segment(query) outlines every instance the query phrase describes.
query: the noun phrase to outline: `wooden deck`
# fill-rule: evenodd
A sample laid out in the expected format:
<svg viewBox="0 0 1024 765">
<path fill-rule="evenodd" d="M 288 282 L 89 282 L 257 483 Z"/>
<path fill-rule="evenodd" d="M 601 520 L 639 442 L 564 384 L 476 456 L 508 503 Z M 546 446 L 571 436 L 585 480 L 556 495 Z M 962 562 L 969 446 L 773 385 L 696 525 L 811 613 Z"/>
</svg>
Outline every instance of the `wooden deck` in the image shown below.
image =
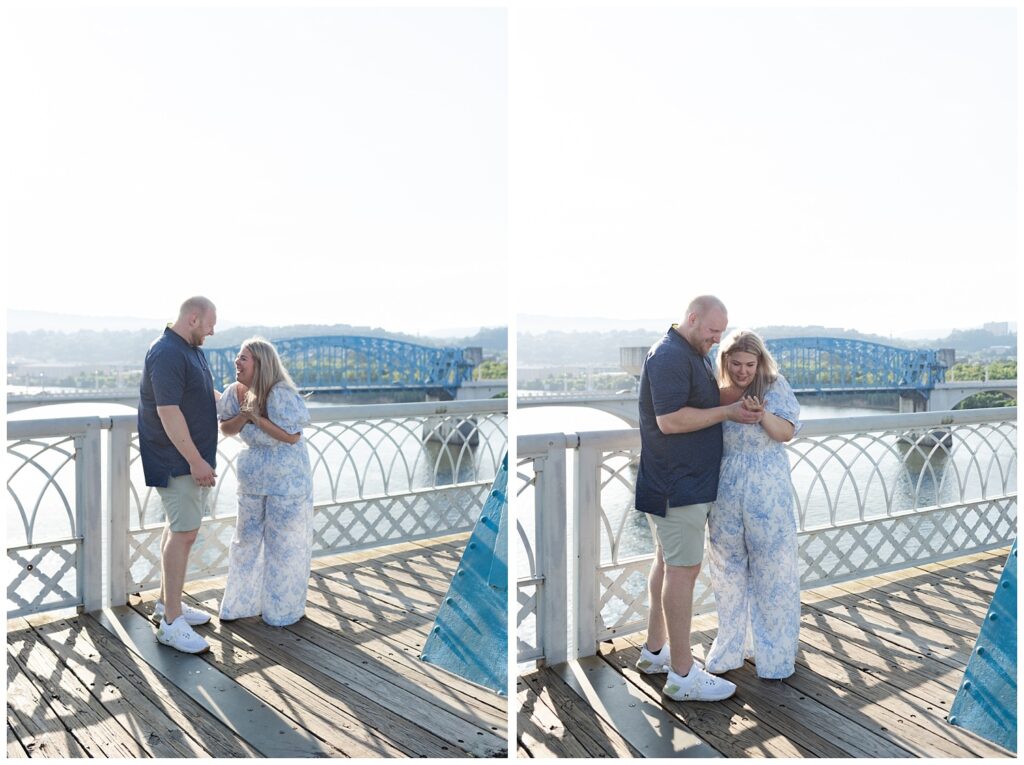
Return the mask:
<svg viewBox="0 0 1024 765">
<path fill-rule="evenodd" d="M 724 675 L 739 686 L 734 698 L 718 703 L 674 702 L 661 695 L 665 675 L 646 676 L 633 669 L 645 635 L 637 634 L 602 645 L 598 656 L 529 672 L 518 679 L 518 754 L 522 757 L 581 756 L 606 757 L 708 756 L 761 757 L 1000 757 L 1014 754 L 945 721 L 1010 548 L 803 592 L 801 639 L 795 675 L 783 681 L 758 680 L 750 663 Z M 715 634 L 714 615 L 694 620 L 694 655 L 702 659 Z"/>
<path fill-rule="evenodd" d="M 507 699 L 417 660 L 467 538 L 462 535 L 315 560 L 305 618 L 289 628 L 270 628 L 257 618 L 222 624 L 216 618 L 198 630 L 212 645 L 203 656 L 185 656 L 156 643 L 149 615 L 153 593 L 125 607 L 68 618 L 38 617 L 8 621 L 7 757 L 177 757 L 298 756 L 361 757 L 422 756 L 438 757 L 505 756 L 507 751 Z M 189 601 L 215 613 L 224 582 L 220 579 L 187 584 Z"/>
</svg>

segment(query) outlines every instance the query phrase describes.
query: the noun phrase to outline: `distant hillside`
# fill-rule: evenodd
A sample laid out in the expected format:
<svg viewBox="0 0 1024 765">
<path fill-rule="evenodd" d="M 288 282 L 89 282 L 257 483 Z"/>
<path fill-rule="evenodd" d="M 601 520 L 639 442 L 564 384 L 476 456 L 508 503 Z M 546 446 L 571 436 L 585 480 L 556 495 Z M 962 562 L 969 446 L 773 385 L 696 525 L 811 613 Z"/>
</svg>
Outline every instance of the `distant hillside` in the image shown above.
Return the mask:
<svg viewBox="0 0 1024 765">
<path fill-rule="evenodd" d="M 625 329 L 614 331 L 549 331 L 537 333 L 520 332 L 517 338 L 518 366 L 545 365 L 586 365 L 605 366 L 619 364 L 619 347 L 649 346 L 664 334 L 664 329 L 654 330 Z M 1016 335 L 995 335 L 984 330 L 955 330 L 946 338 L 930 340 L 908 340 L 863 333 L 852 330 L 813 325 L 757 327 L 753 329 L 767 339 L 790 337 L 833 337 L 857 339 L 902 348 L 954 348 L 959 358 L 996 346 L 1009 346 L 1016 349 Z"/>
<path fill-rule="evenodd" d="M 141 362 L 150 344 L 159 334 L 159 330 L 150 328 L 139 330 L 90 330 L 64 331 L 42 330 L 9 332 L 7 336 L 8 361 L 48 363 L 84 363 L 113 364 Z M 507 356 L 507 327 L 486 328 L 469 337 L 455 338 L 431 338 L 387 331 L 379 328 L 338 324 L 334 325 L 298 325 L 283 327 L 235 327 L 218 332 L 206 341 L 209 348 L 234 347 L 252 335 L 261 335 L 271 340 L 309 336 L 351 335 L 387 338 L 434 347 L 453 346 L 457 347 L 482 346 L 485 357 L 500 358 Z"/>
</svg>

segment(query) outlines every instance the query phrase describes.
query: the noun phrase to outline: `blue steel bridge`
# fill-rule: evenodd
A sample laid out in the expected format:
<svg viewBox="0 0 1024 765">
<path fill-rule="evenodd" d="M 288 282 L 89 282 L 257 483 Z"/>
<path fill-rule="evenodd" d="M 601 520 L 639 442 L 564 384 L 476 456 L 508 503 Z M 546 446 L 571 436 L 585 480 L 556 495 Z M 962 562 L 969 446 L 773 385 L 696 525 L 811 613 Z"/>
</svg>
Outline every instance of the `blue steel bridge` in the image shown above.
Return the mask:
<svg viewBox="0 0 1024 765">
<path fill-rule="evenodd" d="M 909 350 L 853 339 L 818 337 L 798 337 L 766 340 L 766 345 L 793 389 L 800 392 L 857 391 L 915 391 L 926 397 L 936 384 L 945 382 L 946 365 L 935 350 Z"/>
<path fill-rule="evenodd" d="M 386 338 L 353 336 L 320 336 L 273 340 L 284 365 L 300 390 L 330 393 L 418 390 L 454 399 L 460 385 L 472 379 L 472 370 L 481 360 L 476 349 L 430 347 Z M 237 345 L 230 348 L 204 349 L 216 385 L 221 388 L 236 380 L 234 361 L 239 349 Z"/>
</svg>

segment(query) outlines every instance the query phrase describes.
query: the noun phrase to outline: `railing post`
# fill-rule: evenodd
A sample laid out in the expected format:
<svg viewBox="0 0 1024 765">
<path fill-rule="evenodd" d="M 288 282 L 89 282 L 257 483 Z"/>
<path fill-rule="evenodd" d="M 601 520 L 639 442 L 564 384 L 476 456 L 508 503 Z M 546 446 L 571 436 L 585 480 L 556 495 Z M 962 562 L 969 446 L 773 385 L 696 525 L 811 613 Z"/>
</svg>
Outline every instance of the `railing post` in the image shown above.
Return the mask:
<svg viewBox="0 0 1024 765">
<path fill-rule="evenodd" d="M 534 460 L 536 478 L 535 501 L 535 522 L 539 576 L 544 578 L 539 586 L 541 593 L 538 609 L 538 644 L 544 655 L 544 663 L 551 665 L 567 661 L 569 653 L 567 543 L 566 533 L 567 509 L 566 503 L 567 491 L 566 452 L 564 437 L 549 442 L 546 456 Z"/>
<path fill-rule="evenodd" d="M 101 422 L 98 417 L 85 424 L 84 433 L 75 438 L 75 462 L 76 500 L 78 532 L 82 537 L 78 586 L 81 611 L 87 612 L 101 609 L 103 592 L 102 573 L 103 528 L 102 519 L 101 446 Z"/>
<path fill-rule="evenodd" d="M 108 595 L 111 606 L 126 605 L 129 561 L 130 476 L 130 448 L 135 424 L 129 419 L 114 418 L 109 436 L 108 459 L 109 569 L 108 581 L 109 585 Z"/>
<path fill-rule="evenodd" d="M 599 585 L 598 578 L 598 568 L 600 561 L 600 489 L 599 472 L 602 455 L 601 447 L 586 446 L 581 443 L 576 454 L 574 503 L 573 507 L 574 545 L 574 574 L 575 594 L 573 610 L 576 637 L 572 659 L 596 654 Z"/>
</svg>

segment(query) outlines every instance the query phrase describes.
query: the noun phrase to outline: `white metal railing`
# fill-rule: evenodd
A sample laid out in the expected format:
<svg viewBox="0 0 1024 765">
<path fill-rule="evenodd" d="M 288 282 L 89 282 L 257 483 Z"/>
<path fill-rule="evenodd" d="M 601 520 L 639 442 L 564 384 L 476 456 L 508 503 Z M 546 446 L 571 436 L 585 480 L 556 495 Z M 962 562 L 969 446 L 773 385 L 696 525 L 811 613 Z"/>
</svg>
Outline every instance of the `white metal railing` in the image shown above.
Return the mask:
<svg viewBox="0 0 1024 765">
<path fill-rule="evenodd" d="M 810 588 L 1002 546 L 1016 535 L 1016 408 L 810 420 L 805 422 L 799 436 L 787 445 L 792 470 L 802 588 Z M 521 436 L 517 439 L 519 478 L 517 515 L 521 565 L 518 586 L 518 660 L 553 662 L 593 654 L 600 640 L 645 629 L 647 614 L 646 580 L 654 550 L 646 517 L 631 508 L 640 447 L 638 429 L 611 431 Z M 695 593 L 695 614 L 714 609 L 711 585 L 702 571 Z M 572 466 L 557 456 L 559 452 L 573 454 Z"/>
<path fill-rule="evenodd" d="M 110 605 L 124 604 L 128 593 L 159 586 L 160 539 L 165 521 L 158 493 L 145 486 L 138 449 L 135 415 L 15 421 L 8 423 L 8 609 L 9 617 L 73 606 L 91 611 L 102 606 L 104 568 Z M 485 401 L 310 407 L 312 424 L 304 431 L 314 472 L 314 556 L 472 530 L 507 447 L 507 399 Z M 234 524 L 237 483 L 235 463 L 242 444 L 236 437 L 222 438 L 218 446 L 217 483 L 211 497 L 211 514 L 205 520 L 190 557 L 189 580 L 225 573 Z M 107 433 L 105 454 L 100 434 Z M 103 458 L 106 462 L 105 481 L 101 475 Z M 101 565 L 106 550 L 109 563 Z"/>
</svg>

